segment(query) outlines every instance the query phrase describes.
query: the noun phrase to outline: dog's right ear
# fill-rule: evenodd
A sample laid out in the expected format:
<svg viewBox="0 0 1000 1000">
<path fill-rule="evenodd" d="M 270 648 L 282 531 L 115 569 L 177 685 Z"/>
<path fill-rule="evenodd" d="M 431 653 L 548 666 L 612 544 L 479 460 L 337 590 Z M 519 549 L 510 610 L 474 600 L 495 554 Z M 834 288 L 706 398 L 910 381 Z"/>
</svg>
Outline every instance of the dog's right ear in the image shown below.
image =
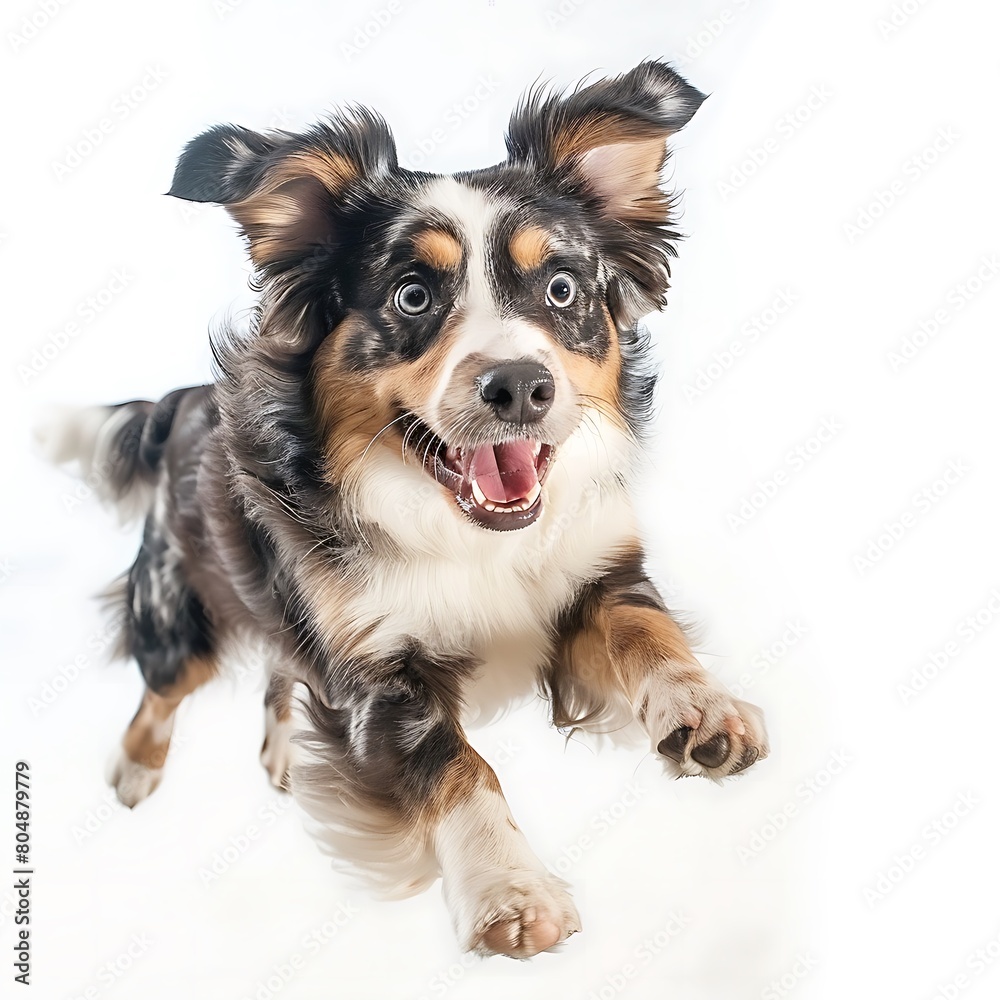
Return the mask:
<svg viewBox="0 0 1000 1000">
<path fill-rule="evenodd" d="M 169 194 L 186 200 L 221 203 L 239 224 L 247 238 L 253 262 L 264 271 L 277 269 L 317 246 L 328 245 L 336 236 L 336 207 L 344 201 L 352 184 L 397 170 L 396 148 L 388 128 L 380 118 L 362 108 L 315 126 L 301 135 L 282 132 L 261 133 L 230 125 L 215 126 L 186 145 L 177 165 Z"/>
</svg>

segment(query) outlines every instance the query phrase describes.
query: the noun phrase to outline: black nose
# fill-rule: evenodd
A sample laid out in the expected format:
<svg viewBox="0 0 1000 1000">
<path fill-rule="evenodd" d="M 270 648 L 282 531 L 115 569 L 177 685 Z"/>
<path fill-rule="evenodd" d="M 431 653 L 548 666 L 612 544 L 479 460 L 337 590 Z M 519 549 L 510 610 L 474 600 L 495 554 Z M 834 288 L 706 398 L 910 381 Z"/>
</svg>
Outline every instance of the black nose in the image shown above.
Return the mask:
<svg viewBox="0 0 1000 1000">
<path fill-rule="evenodd" d="M 550 409 L 555 395 L 555 383 L 551 372 L 541 364 L 525 361 L 514 361 L 497 364 L 483 372 L 478 379 L 480 393 L 484 401 L 491 405 L 497 417 L 506 422 L 526 424 L 541 420 Z"/>
</svg>

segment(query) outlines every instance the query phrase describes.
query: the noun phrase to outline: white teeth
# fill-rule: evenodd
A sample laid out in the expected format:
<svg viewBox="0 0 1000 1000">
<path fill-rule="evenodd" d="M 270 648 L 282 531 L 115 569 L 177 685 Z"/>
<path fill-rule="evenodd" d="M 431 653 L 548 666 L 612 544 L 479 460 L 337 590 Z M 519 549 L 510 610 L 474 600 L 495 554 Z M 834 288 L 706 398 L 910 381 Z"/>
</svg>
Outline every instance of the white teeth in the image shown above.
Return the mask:
<svg viewBox="0 0 1000 1000">
<path fill-rule="evenodd" d="M 471 483 L 473 497 L 477 505 L 490 512 L 522 512 L 531 508 L 540 496 L 541 490 L 541 484 L 537 482 L 522 503 L 508 505 L 496 504 L 488 500 L 476 480 L 472 478 Z"/>
<path fill-rule="evenodd" d="M 537 458 L 540 452 L 542 445 L 541 441 L 536 441 L 534 448 L 534 456 Z"/>
</svg>

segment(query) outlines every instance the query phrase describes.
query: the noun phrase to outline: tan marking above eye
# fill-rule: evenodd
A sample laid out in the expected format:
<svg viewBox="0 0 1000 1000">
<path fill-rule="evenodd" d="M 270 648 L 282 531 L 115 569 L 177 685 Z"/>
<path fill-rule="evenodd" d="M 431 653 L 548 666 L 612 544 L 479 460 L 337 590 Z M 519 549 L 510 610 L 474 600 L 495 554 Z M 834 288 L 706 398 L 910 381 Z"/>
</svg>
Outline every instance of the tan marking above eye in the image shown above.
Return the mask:
<svg viewBox="0 0 1000 1000">
<path fill-rule="evenodd" d="M 540 266 L 551 251 L 550 235 L 538 226 L 529 226 L 519 229 L 510 240 L 509 248 L 512 260 L 522 271 L 530 271 Z"/>
<path fill-rule="evenodd" d="M 457 268 L 460 264 L 462 259 L 462 247 L 455 237 L 444 230 L 434 228 L 424 230 L 416 234 L 412 240 L 415 253 L 419 259 L 440 270 L 448 270 Z"/>
</svg>

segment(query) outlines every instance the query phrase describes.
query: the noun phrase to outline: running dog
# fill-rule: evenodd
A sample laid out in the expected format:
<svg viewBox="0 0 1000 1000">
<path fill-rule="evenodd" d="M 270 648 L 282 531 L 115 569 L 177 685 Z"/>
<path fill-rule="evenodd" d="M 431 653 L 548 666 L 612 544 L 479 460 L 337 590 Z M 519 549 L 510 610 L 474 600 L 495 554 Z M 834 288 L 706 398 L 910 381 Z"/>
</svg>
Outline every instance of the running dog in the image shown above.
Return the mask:
<svg viewBox="0 0 1000 1000">
<path fill-rule="evenodd" d="M 160 782 L 176 709 L 183 698 L 218 674 L 220 657 L 241 637 L 254 636 L 269 650 L 263 764 L 321 825 L 328 846 L 398 894 L 414 892 L 440 876 L 460 942 L 467 950 L 525 958 L 556 946 L 581 927 L 565 883 L 546 870 L 513 820 L 493 771 L 467 742 L 462 722 L 539 689 L 548 698 L 555 727 L 606 732 L 638 726 L 670 773 L 718 779 L 741 772 L 768 753 L 762 715 L 703 669 L 648 575 L 629 492 L 654 389 L 641 317 L 663 307 L 677 239 L 661 177 L 670 137 L 691 119 L 704 97 L 664 63 L 653 62 L 565 93 L 534 89 L 510 118 L 506 161 L 480 170 L 440 175 L 404 169 L 385 121 L 362 107 L 344 110 L 298 135 L 219 125 L 189 142 L 178 161 L 170 195 L 225 206 L 246 238 L 261 297 L 248 329 L 215 336 L 216 382 L 173 391 L 158 402 L 134 401 L 78 413 L 47 436 L 52 457 L 100 470 L 103 498 L 144 517 L 143 543 L 117 597 L 126 653 L 137 660 L 147 689 L 124 738 L 111 778 L 123 803 L 135 807 Z"/>
</svg>

